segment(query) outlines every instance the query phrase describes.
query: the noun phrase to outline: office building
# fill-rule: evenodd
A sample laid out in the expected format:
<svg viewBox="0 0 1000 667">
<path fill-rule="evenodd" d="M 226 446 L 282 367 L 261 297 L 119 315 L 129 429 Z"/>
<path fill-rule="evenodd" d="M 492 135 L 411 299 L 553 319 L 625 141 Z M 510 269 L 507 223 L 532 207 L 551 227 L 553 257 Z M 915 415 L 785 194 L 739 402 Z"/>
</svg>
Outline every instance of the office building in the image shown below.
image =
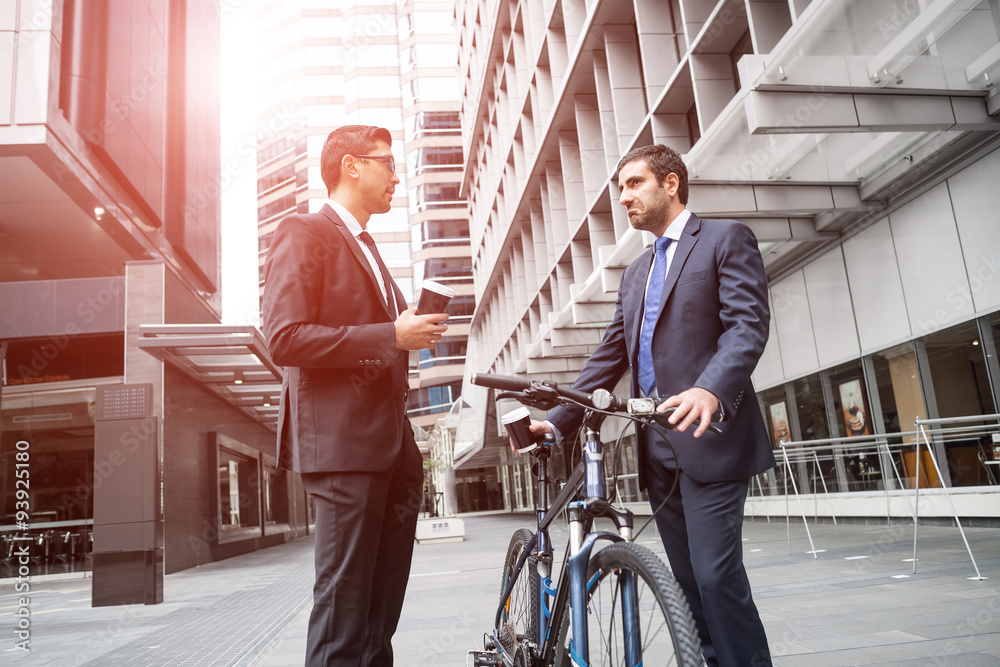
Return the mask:
<svg viewBox="0 0 1000 667">
<path fill-rule="evenodd" d="M 0 498 L 4 552 L 2 577 L 12 576 L 18 566 L 11 557 L 15 545 L 31 543 L 30 575 L 92 570 L 94 605 L 162 601 L 164 574 L 306 534 L 307 499 L 297 477 L 274 469 L 275 423 L 281 371 L 272 365 L 255 329 L 220 326 L 219 269 L 220 120 L 219 115 L 219 3 L 206 0 L 113 3 L 102 0 L 11 1 L 0 4 L 0 352 L 4 381 L 0 398 Z"/>
<path fill-rule="evenodd" d="M 610 323 L 622 269 L 653 243 L 650 234 L 631 230 L 613 176 L 620 157 L 633 147 L 660 142 L 679 150 L 690 170 L 690 209 L 704 218 L 736 218 L 757 234 L 770 285 L 771 337 L 752 379 L 775 445 L 797 442 L 795 460 L 754 481 L 748 511 L 768 511 L 768 500 L 797 491 L 816 494 L 819 514 L 905 515 L 905 494 L 921 487 L 962 488 L 954 494 L 960 516 L 1000 517 L 997 486 L 1000 457 L 992 447 L 995 418 L 956 433 L 942 430 L 966 424 L 934 424 L 928 443 L 934 460 L 915 455 L 915 420 L 990 415 L 1000 412 L 997 328 L 1000 323 L 1000 229 L 992 196 L 1000 175 L 1000 6 L 990 1 L 907 2 L 846 0 L 749 1 L 647 0 L 457 2 L 465 168 L 461 194 L 469 201 L 476 308 L 471 327 L 467 370 L 572 382 Z M 531 507 L 532 489 L 526 463 L 511 460 L 497 428 L 493 395 L 467 385 L 463 398 L 478 415 L 483 428 L 455 446 L 456 469 L 494 470 L 507 507 Z M 619 491 L 625 500 L 639 501 L 634 447 L 621 448 Z M 853 436 L 839 448 L 820 441 Z"/>
<path fill-rule="evenodd" d="M 258 220 L 260 281 L 271 234 L 282 218 L 293 212 L 315 212 L 328 196 L 320 175 L 320 153 L 327 133 L 344 124 L 374 124 L 390 129 L 400 182 L 389 214 L 374 217 L 368 226 L 390 271 L 412 306 L 424 279 L 432 279 L 454 289 L 448 335 L 432 349 L 412 354 L 408 410 L 411 420 L 427 434 L 450 409 L 461 392 L 466 343 L 473 302 L 466 207 L 459 197 L 462 155 L 458 107 L 457 57 L 452 5 L 448 2 L 425 0 L 401 3 L 380 1 L 343 2 L 338 1 L 261 2 L 257 15 L 259 51 L 258 128 Z M 428 453 L 425 435 L 420 446 Z"/>
</svg>

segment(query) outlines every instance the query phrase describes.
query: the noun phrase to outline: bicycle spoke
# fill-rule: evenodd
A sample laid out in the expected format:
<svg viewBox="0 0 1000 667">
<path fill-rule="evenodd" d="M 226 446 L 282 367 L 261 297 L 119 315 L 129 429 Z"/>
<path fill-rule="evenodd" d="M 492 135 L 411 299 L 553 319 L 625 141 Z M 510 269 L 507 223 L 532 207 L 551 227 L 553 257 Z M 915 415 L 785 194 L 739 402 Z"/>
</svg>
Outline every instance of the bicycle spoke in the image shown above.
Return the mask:
<svg viewBox="0 0 1000 667">
<path fill-rule="evenodd" d="M 595 667 L 631 667 L 635 664 L 659 667 L 677 666 L 688 667 L 701 664 L 700 647 L 692 618 L 678 586 L 662 562 L 648 550 L 633 544 L 618 543 L 592 555 L 589 574 L 596 577 L 588 596 L 587 616 L 588 620 L 588 661 Z M 560 626 L 561 646 L 568 647 L 572 632 L 567 614 Z M 555 663 L 558 667 L 570 665 L 568 648 L 561 654 L 557 651 Z M 581 654 L 579 642 L 574 641 L 575 650 Z M 626 595 L 626 587 L 631 587 L 632 593 Z M 638 655 L 630 655 L 637 646 Z"/>
</svg>

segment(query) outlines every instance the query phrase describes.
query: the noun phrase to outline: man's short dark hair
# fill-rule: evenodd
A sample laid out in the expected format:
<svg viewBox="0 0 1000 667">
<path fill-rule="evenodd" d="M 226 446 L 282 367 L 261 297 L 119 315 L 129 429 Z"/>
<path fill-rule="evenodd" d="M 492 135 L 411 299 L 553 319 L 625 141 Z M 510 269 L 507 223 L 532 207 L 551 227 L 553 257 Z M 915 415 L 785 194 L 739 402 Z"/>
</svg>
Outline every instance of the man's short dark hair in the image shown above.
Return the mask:
<svg viewBox="0 0 1000 667">
<path fill-rule="evenodd" d="M 673 149 L 661 144 L 643 146 L 632 149 L 622 158 L 618 164 L 613 180 L 617 181 L 620 170 L 627 164 L 640 159 L 645 161 L 656 178 L 658 183 L 662 184 L 670 173 L 677 174 L 679 184 L 677 193 L 680 203 L 686 206 L 689 193 L 687 169 L 679 154 Z"/>
<path fill-rule="evenodd" d="M 328 193 L 333 191 L 339 182 L 341 161 L 345 155 L 361 155 L 368 154 L 375 149 L 376 141 L 381 140 L 391 146 L 393 141 L 390 131 L 382 127 L 363 125 L 350 125 L 337 128 L 328 135 L 323 146 L 320 163 L 321 171 L 321 176 L 327 188 Z"/>
</svg>

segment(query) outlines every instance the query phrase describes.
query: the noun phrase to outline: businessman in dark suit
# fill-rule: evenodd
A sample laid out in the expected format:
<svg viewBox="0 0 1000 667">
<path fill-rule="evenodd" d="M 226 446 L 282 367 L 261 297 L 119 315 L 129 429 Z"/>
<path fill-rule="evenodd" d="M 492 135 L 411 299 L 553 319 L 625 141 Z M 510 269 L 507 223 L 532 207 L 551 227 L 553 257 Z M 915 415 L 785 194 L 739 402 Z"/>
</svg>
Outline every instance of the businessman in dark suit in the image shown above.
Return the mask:
<svg viewBox="0 0 1000 667">
<path fill-rule="evenodd" d="M 410 566 L 422 484 L 422 461 L 406 413 L 408 351 L 430 347 L 444 334 L 446 314 L 416 315 L 390 276 L 366 227 L 372 215 L 389 212 L 396 183 L 389 130 L 368 126 L 345 126 L 330 133 L 322 150 L 321 171 L 330 199 L 316 214 L 293 214 L 279 222 L 266 256 L 263 327 L 269 352 L 276 363 L 285 367 L 278 427 L 278 459 L 280 467 L 300 473 L 307 492 L 313 496 L 316 510 L 316 578 L 313 609 L 309 620 L 306 663 L 310 666 L 380 666 L 392 664 L 391 638 L 398 622 Z"/>
<path fill-rule="evenodd" d="M 768 337 L 769 314 L 765 273 L 754 235 L 747 226 L 733 220 L 702 220 L 685 209 L 688 195 L 687 170 L 677 153 L 663 145 L 634 148 L 618 164 L 617 177 L 631 226 L 657 235 L 656 244 L 624 270 L 614 317 L 599 347 L 587 362 L 573 387 L 588 392 L 598 388 L 612 390 L 626 371 L 631 371 L 633 396 L 661 396 L 658 410 L 677 407 L 670 420 L 677 429 L 670 437 L 671 449 L 660 434 L 646 427 L 637 434 L 640 457 L 639 484 L 647 490 L 669 562 L 692 607 L 708 664 L 727 667 L 771 665 L 766 636 L 752 597 L 742 558 L 743 509 L 750 477 L 776 464 L 750 379 Z M 567 435 L 580 428 L 582 409 L 556 408 L 545 422 L 533 422 L 532 431 Z M 716 410 L 727 416 L 722 435 L 705 430 Z"/>
</svg>

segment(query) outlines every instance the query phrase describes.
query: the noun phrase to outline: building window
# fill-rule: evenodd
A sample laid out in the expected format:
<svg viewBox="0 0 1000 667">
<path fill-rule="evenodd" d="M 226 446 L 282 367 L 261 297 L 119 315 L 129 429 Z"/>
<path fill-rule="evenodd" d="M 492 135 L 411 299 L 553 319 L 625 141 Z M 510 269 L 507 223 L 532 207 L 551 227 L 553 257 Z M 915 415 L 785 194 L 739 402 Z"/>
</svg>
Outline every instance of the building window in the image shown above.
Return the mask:
<svg viewBox="0 0 1000 667">
<path fill-rule="evenodd" d="M 859 361 L 853 361 L 831 369 L 829 373 L 833 395 L 834 411 L 837 421 L 830 429 L 838 436 L 849 437 L 874 435 L 875 430 L 872 426 L 871 414 L 862 367 Z"/>
<path fill-rule="evenodd" d="M 95 388 L 61 389 L 21 387 L 4 391 L 0 415 L 0 523 L 3 527 L 1 543 L 6 550 L 0 562 L 0 578 L 18 577 L 18 558 L 10 558 L 18 544 L 27 544 L 31 554 L 28 572 L 31 576 L 90 569 L 89 555 L 91 548 L 94 487 L 113 478 L 117 469 L 108 459 L 95 462 Z M 30 520 L 24 530 L 17 528 L 18 512 L 25 509 L 25 499 L 29 504 Z M 17 463 L 26 461 L 30 466 L 30 480 L 17 475 Z"/>
<path fill-rule="evenodd" d="M 423 243 L 431 243 L 452 240 L 458 240 L 464 242 L 468 242 L 469 238 L 469 226 L 467 220 L 428 220 L 421 224 L 422 239 Z"/>
<path fill-rule="evenodd" d="M 938 417 L 944 418 L 986 414 L 993 414 L 995 410 L 984 351 L 976 320 L 929 335 L 917 342 L 925 351 L 928 370 Z M 983 461 L 992 459 L 992 443 L 987 436 L 977 433 L 961 433 L 943 426 L 941 438 L 952 483 L 956 486 L 978 486 L 992 483 L 993 473 Z M 944 468 L 944 462 L 938 461 Z"/>
<path fill-rule="evenodd" d="M 426 147 L 419 149 L 418 162 L 418 167 L 448 165 L 460 165 L 463 159 L 461 147 Z"/>
<path fill-rule="evenodd" d="M 6 373 L 3 377 L 5 386 L 25 385 L 90 378 L 119 376 L 124 374 L 124 333 L 117 333 L 17 339 L 8 341 L 5 361 Z M 124 286 L 116 281 L 96 294 L 93 299 L 82 301 L 76 313 L 88 321 L 121 306 L 116 301 L 119 297 L 114 291 Z"/>
<path fill-rule="evenodd" d="M 439 202 L 451 202 L 460 201 L 459 190 L 459 184 L 455 183 L 431 183 L 422 185 L 417 188 L 417 200 L 419 204 Z"/>
<path fill-rule="evenodd" d="M 265 524 L 284 524 L 289 522 L 287 476 L 285 472 L 269 465 L 264 465 L 264 486 L 262 498 L 264 505 L 264 518 Z"/>
<path fill-rule="evenodd" d="M 912 431 L 914 422 L 917 417 L 926 418 L 923 395 L 921 388 L 912 343 L 906 343 L 872 355 L 875 377 L 886 433 L 899 433 L 903 431 Z"/>
<path fill-rule="evenodd" d="M 991 414 L 995 411 L 983 347 L 980 343 L 976 321 L 972 321 L 928 336 L 923 341 L 926 352 L 938 415 L 943 418 L 980 414 Z"/>
<path fill-rule="evenodd" d="M 792 440 L 790 421 L 788 415 L 788 409 L 784 384 L 761 393 L 761 399 L 764 409 L 765 420 L 770 434 L 772 446 L 776 448 L 783 442 L 788 442 Z"/>
<path fill-rule="evenodd" d="M 440 365 L 463 364 L 467 353 L 467 339 L 463 339 L 443 341 L 436 343 L 433 349 L 424 349 L 419 351 L 419 368 L 427 368 Z"/>
<path fill-rule="evenodd" d="M 220 525 L 222 529 L 244 528 L 261 525 L 257 511 L 257 498 L 255 486 L 256 476 L 256 461 L 220 447 L 219 454 L 219 489 Z"/>
<path fill-rule="evenodd" d="M 221 434 L 213 433 L 216 448 L 217 496 L 219 535 L 218 542 L 223 543 L 262 536 L 262 486 L 261 453 L 248 445 Z"/>
<path fill-rule="evenodd" d="M 259 196 L 271 189 L 283 183 L 292 183 L 296 175 L 294 165 L 288 164 L 266 175 L 258 180 L 258 186 L 257 191 Z"/>
<path fill-rule="evenodd" d="M 448 314 L 452 317 L 456 317 L 473 316 L 475 307 L 475 297 L 472 295 L 460 295 L 453 298 L 449 304 L 447 310 Z"/>
<path fill-rule="evenodd" d="M 460 129 L 460 117 L 458 112 L 438 111 L 419 112 L 418 119 L 420 127 L 427 130 L 439 130 Z"/>
<path fill-rule="evenodd" d="M 279 198 L 260 207 L 258 216 L 261 221 L 271 218 L 280 214 L 289 213 L 295 209 L 296 205 L 295 194 L 288 194 Z"/>
<path fill-rule="evenodd" d="M 461 395 L 462 381 L 458 381 L 442 385 L 423 387 L 416 391 L 410 391 L 408 398 L 407 412 L 412 416 L 418 416 L 424 414 L 433 414 L 448 411 L 451 407 L 455 397 Z"/>
<path fill-rule="evenodd" d="M 472 275 L 472 261 L 471 257 L 455 257 L 451 258 L 433 258 L 426 261 L 425 271 L 427 276 L 432 278 L 463 277 Z"/>
<path fill-rule="evenodd" d="M 802 440 L 810 440 L 825 439 L 829 437 L 828 420 L 821 382 L 821 377 L 818 373 L 800 379 L 793 382 L 793 389 Z"/>
</svg>

